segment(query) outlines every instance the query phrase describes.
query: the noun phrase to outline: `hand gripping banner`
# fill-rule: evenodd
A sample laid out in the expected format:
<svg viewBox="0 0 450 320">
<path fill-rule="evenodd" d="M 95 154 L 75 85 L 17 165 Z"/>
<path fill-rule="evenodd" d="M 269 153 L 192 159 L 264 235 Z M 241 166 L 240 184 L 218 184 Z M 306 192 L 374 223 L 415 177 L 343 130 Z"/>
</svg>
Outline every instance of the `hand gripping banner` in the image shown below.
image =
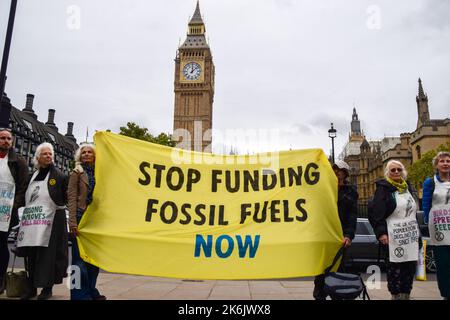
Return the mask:
<svg viewBox="0 0 450 320">
<path fill-rule="evenodd" d="M 330 264 L 341 244 L 343 237 L 337 210 L 337 180 L 322 150 L 318 149 L 298 150 L 254 155 L 226 156 L 187 151 L 154 144 L 107 132 L 97 132 L 94 138 L 96 146 L 96 184 L 92 201 L 80 223 L 78 241 L 81 255 L 84 260 L 109 272 L 190 279 L 256 279 L 302 277 L 320 274 Z"/>
</svg>

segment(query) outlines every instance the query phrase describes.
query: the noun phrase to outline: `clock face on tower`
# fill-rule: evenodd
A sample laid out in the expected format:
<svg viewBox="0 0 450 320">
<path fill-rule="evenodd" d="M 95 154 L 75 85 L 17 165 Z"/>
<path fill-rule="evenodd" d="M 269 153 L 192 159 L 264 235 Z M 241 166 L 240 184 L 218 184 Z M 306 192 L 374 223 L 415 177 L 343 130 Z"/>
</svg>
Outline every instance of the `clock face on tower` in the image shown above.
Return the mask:
<svg viewBox="0 0 450 320">
<path fill-rule="evenodd" d="M 188 80 L 196 80 L 200 77 L 201 73 L 201 67 L 198 63 L 194 62 L 190 62 L 186 64 L 183 69 L 183 73 L 184 77 Z"/>
</svg>

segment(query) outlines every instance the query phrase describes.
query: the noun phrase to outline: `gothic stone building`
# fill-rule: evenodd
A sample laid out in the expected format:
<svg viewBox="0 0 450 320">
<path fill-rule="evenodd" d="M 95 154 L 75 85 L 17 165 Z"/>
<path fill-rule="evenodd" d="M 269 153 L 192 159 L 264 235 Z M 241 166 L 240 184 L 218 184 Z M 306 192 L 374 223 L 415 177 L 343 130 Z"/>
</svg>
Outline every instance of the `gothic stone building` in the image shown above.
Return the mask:
<svg viewBox="0 0 450 320">
<path fill-rule="evenodd" d="M 394 159 L 400 161 L 407 168 L 420 158 L 423 153 L 435 149 L 440 145 L 450 141 L 450 119 L 446 119 L 430 120 L 428 105 L 428 97 L 424 93 L 421 80 L 419 78 L 419 92 L 416 98 L 418 117 L 417 127 L 415 131 L 411 133 L 403 133 L 398 137 L 386 137 L 379 141 L 367 141 L 361 130 L 358 116 L 354 108 L 353 112 L 351 126 L 351 132 L 349 138 L 340 157 L 350 165 L 350 180 L 358 189 L 360 204 L 364 205 L 373 197 L 375 190 L 375 181 L 384 177 L 384 169 L 388 161 Z"/>
<path fill-rule="evenodd" d="M 178 147 L 189 150 L 211 152 L 212 137 L 211 133 L 214 93 L 214 86 L 215 68 L 211 51 L 205 37 L 205 26 L 200 11 L 199 3 L 198 2 L 193 16 L 188 25 L 188 31 L 186 40 L 178 49 L 175 61 L 175 73 L 174 90 L 175 94 L 174 113 L 174 133 L 173 138 L 176 142 Z"/>
<path fill-rule="evenodd" d="M 418 116 L 417 126 L 415 131 L 411 133 L 411 139 L 412 157 L 413 163 L 421 158 L 422 154 L 435 149 L 441 145 L 450 141 L 450 118 L 440 119 L 430 119 L 430 116 L 428 102 L 428 97 L 424 92 L 421 79 L 419 77 L 419 91 L 416 97 Z"/>
<path fill-rule="evenodd" d="M 76 139 L 73 135 L 73 122 L 68 122 L 67 133 L 65 134 L 60 133 L 58 128 L 54 122 L 55 113 L 55 109 L 49 109 L 47 122 L 44 123 L 38 120 L 38 116 L 34 112 L 33 107 L 34 95 L 27 93 L 25 109 L 20 110 L 13 106 L 11 107 L 10 120 L 10 125 L 14 138 L 14 148 L 17 154 L 21 155 L 27 162 L 30 172 L 33 170 L 33 165 L 32 160 L 35 154 L 36 149 L 38 145 L 44 142 L 48 142 L 52 144 L 55 152 L 54 156 L 55 166 L 65 173 L 69 174 L 71 162 L 74 160 L 74 154 L 78 147 Z"/>
</svg>

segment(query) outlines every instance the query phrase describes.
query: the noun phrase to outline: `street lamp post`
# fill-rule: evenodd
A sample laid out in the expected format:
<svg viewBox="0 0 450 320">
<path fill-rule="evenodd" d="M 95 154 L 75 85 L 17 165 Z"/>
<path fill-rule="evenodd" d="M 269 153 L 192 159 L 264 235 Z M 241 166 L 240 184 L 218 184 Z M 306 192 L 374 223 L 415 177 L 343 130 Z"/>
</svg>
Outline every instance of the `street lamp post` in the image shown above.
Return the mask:
<svg viewBox="0 0 450 320">
<path fill-rule="evenodd" d="M 331 127 L 328 131 L 329 137 L 331 138 L 332 142 L 332 161 L 333 165 L 335 163 L 334 148 L 334 138 L 336 138 L 337 134 L 336 135 L 337 131 L 333 126 L 333 123 L 331 123 Z"/>
<path fill-rule="evenodd" d="M 16 9 L 17 4 L 17 0 L 11 0 L 11 4 L 8 23 L 4 49 L 3 54 L 0 75 L 0 121 L 2 124 L 7 126 L 9 123 L 10 111 L 11 105 L 3 100 L 6 78 L 6 74 L 8 62 L 10 48 L 12 35 Z"/>
</svg>

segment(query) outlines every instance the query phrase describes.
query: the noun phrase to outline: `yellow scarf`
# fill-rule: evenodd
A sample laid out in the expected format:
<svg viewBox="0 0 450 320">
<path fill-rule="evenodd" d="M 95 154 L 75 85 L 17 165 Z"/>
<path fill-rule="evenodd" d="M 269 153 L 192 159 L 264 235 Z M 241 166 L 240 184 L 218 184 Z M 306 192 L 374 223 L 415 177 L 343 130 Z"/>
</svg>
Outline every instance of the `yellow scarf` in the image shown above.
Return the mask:
<svg viewBox="0 0 450 320">
<path fill-rule="evenodd" d="M 396 182 L 389 178 L 387 178 L 387 181 L 395 187 L 396 187 L 399 192 L 399 193 L 403 193 L 407 191 L 408 186 L 405 180 L 403 180 L 403 178 L 401 183 Z"/>
</svg>

